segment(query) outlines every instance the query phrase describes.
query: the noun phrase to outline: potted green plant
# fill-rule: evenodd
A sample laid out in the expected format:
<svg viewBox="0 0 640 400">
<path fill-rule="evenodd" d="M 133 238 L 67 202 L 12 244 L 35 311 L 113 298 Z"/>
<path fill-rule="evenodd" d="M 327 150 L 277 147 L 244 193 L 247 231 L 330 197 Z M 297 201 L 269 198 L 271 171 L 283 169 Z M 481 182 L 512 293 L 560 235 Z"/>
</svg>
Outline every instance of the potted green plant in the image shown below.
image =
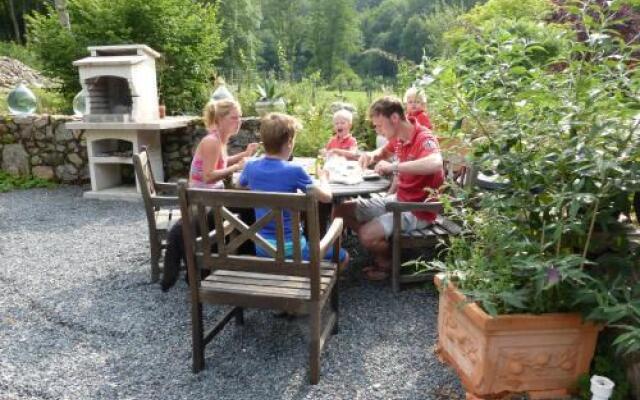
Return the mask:
<svg viewBox="0 0 640 400">
<path fill-rule="evenodd" d="M 454 366 L 470 396 L 485 397 L 507 392 L 525 392 L 551 399 L 575 389 L 579 374 L 588 373 L 598 331 L 603 325 L 617 323 L 623 330 L 616 342 L 622 347 L 637 349 L 640 345 L 640 330 L 637 326 L 639 283 L 640 254 L 630 244 L 619 214 L 627 209 L 632 193 L 640 187 L 640 130 L 636 115 L 640 102 L 635 86 L 640 74 L 633 66 L 633 47 L 612 34 L 609 6 L 589 3 L 588 7 L 572 7 L 549 10 L 573 14 L 571 21 L 580 21 L 581 36 L 576 34 L 573 26 L 551 24 L 542 13 L 514 18 L 499 14 L 496 0 L 474 9 L 473 13 L 491 12 L 474 21 L 479 25 L 458 36 L 457 53 L 446 59 L 426 62 L 424 66 L 431 76 L 426 87 L 433 110 L 444 104 L 453 111 L 455 121 L 465 117 L 474 125 L 474 134 L 482 137 L 472 153 L 479 170 L 496 172 L 508 184 L 492 192 L 475 189 L 467 194 L 471 205 L 458 217 L 467 233 L 450 241 L 445 259 L 427 264 L 443 273 L 435 279 L 441 289 L 438 346 L 441 356 Z M 536 7 L 523 6 L 523 13 Z"/>
<path fill-rule="evenodd" d="M 265 79 L 262 84 L 258 84 L 256 88 L 256 92 L 259 96 L 257 101 L 255 103 L 255 108 L 259 115 L 262 116 L 269 112 L 282 112 L 285 110 L 286 104 L 283 99 L 281 94 L 277 89 L 277 82 L 273 79 Z"/>
</svg>

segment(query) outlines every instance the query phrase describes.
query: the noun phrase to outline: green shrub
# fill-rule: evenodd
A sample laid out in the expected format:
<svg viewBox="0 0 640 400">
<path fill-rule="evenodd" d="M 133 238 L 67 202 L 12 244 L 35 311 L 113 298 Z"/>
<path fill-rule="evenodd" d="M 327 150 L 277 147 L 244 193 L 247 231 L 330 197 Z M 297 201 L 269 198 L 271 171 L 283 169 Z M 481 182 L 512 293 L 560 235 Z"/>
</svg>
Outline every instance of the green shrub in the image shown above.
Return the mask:
<svg viewBox="0 0 640 400">
<path fill-rule="evenodd" d="M 38 55 L 44 67 L 45 74 L 62 80 L 61 91 L 69 102 L 80 89 L 77 69 L 71 64 L 74 60 L 87 56 L 87 46 L 143 43 L 163 54 L 163 59 L 157 60 L 159 89 L 169 113 L 199 113 L 208 98 L 210 89 L 209 81 L 214 65 L 222 50 L 215 7 L 197 2 L 177 0 L 115 0 L 108 2 L 98 2 L 91 0 L 78 0 L 68 3 L 68 9 L 72 23 L 70 31 L 61 28 L 55 10 L 51 7 L 43 14 L 37 13 L 27 18 L 29 47 Z"/>
<path fill-rule="evenodd" d="M 317 156 L 319 149 L 323 148 L 328 141 L 332 134 L 332 129 L 330 111 L 327 103 L 319 106 L 312 106 L 301 115 L 297 116 L 302 120 L 303 128 L 296 138 L 296 143 L 294 152 L 296 156 Z"/>
<path fill-rule="evenodd" d="M 0 55 L 18 60 L 24 64 L 29 66 L 35 69 L 41 69 L 41 64 L 37 55 L 32 49 L 14 42 L 8 42 L 0 41 Z"/>
<path fill-rule="evenodd" d="M 43 188 L 51 188 L 57 186 L 53 182 L 34 177 L 15 176 L 7 173 L 3 171 L 0 171 L 0 192 L 7 192 L 13 190 L 20 189 Z"/>
<path fill-rule="evenodd" d="M 639 253 L 630 243 L 618 216 L 628 208 L 628 198 L 640 189 L 640 127 L 637 121 L 640 98 L 637 94 L 640 70 L 635 68 L 637 44 L 623 42 L 612 28 L 621 22 L 608 17 L 616 8 L 589 2 L 588 8 L 566 7 L 575 17 L 582 21 L 586 42 L 579 41 L 573 26 L 561 26 L 530 18 L 505 18 L 499 15 L 468 28 L 455 54 L 441 60 L 426 60 L 424 68 L 430 75 L 425 81 L 436 116 L 444 105 L 455 121 L 468 120 L 483 143 L 474 145 L 473 160 L 480 171 L 494 172 L 507 183 L 503 189 L 489 192 L 470 191 L 467 195 L 474 196 L 474 209 L 468 209 L 460 218 L 467 235 L 452 239 L 446 261 L 432 263 L 432 267 L 446 270 L 464 292 L 491 314 L 528 312 L 581 311 L 586 319 L 607 323 L 620 331 L 612 346 L 621 353 L 637 353 L 640 348 L 640 286 L 637 272 L 640 267 Z M 464 124 L 451 124 L 451 131 Z M 595 12 L 605 18 L 593 18 Z"/>
</svg>

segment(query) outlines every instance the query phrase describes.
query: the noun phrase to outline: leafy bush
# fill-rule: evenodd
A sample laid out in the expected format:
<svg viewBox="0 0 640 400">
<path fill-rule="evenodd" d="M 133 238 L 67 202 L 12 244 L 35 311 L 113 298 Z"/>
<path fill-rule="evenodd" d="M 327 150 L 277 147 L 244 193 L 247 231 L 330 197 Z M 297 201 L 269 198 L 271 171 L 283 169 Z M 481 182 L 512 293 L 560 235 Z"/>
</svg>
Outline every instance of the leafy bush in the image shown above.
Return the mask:
<svg viewBox="0 0 640 400">
<path fill-rule="evenodd" d="M 425 63 L 425 70 L 432 75 L 424 81 L 436 116 L 444 105 L 453 121 L 470 120 L 473 134 L 483 139 L 474 149 L 475 162 L 482 171 L 492 171 L 509 182 L 506 188 L 492 192 L 470 192 L 479 210 L 467 209 L 463 221 L 468 235 L 453 239 L 445 263 L 433 263 L 432 267 L 445 269 L 471 299 L 476 300 L 490 313 L 582 311 L 587 318 L 617 325 L 623 332 L 614 343 L 620 351 L 640 351 L 640 281 L 637 274 L 640 263 L 639 250 L 632 250 L 618 217 L 627 209 L 631 193 L 640 190 L 640 125 L 637 115 L 640 104 L 640 70 L 634 67 L 636 45 L 625 43 L 610 27 L 614 20 L 589 18 L 594 2 L 589 2 L 590 7 L 577 8 L 590 40 L 579 41 L 572 27 L 545 23 L 534 17 L 526 18 L 518 11 L 518 17 L 482 20 L 480 26 L 468 27 L 457 53 L 449 58 Z M 604 16 L 611 12 L 604 7 L 599 10 Z M 451 123 L 451 131 L 463 124 Z"/>
<path fill-rule="evenodd" d="M 51 188 L 57 186 L 53 182 L 33 177 L 16 176 L 12 175 L 0 170 L 0 192 L 7 192 L 13 190 L 20 189 L 43 188 Z"/>
<path fill-rule="evenodd" d="M 97 2 L 90 0 L 79 0 L 68 3 L 68 9 L 72 23 L 70 31 L 61 28 L 55 10 L 51 7 L 43 14 L 35 14 L 27 19 L 29 47 L 38 55 L 48 75 L 61 79 L 64 96 L 69 102 L 80 89 L 77 69 L 71 64 L 74 60 L 87 56 L 86 47 L 90 45 L 105 45 L 138 43 L 147 45 L 163 54 L 163 59 L 157 60 L 159 89 L 170 113 L 198 113 L 208 98 L 210 88 L 208 84 L 214 64 L 222 49 L 215 7 L 198 2 L 175 0 L 115 0 L 108 2 Z"/>
<path fill-rule="evenodd" d="M 278 84 L 276 80 L 272 79 L 265 79 L 261 84 L 256 85 L 256 92 L 259 101 L 271 101 L 276 100 L 282 98 L 282 94 L 277 88 Z"/>
<path fill-rule="evenodd" d="M 301 120 L 303 125 L 302 131 L 297 135 L 294 153 L 297 156 L 317 156 L 319 150 L 325 146 L 332 134 L 332 129 L 330 113 L 327 103 L 319 106 L 312 106 L 302 114 L 298 116 Z"/>
</svg>

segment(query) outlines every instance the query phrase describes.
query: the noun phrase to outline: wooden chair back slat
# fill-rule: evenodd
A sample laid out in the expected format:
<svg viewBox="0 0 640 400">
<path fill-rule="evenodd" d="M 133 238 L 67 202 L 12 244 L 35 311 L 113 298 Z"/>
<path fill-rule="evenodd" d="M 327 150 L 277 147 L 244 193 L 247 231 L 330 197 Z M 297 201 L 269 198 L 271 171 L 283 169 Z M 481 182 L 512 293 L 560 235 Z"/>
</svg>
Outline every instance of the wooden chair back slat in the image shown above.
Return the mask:
<svg viewBox="0 0 640 400">
<path fill-rule="evenodd" d="M 227 257 L 227 249 L 225 243 L 224 221 L 223 214 L 223 207 L 218 205 L 217 205 L 212 208 L 213 210 L 213 216 L 216 235 L 217 253 L 223 258 Z M 207 267 L 211 267 L 211 259 L 209 256 L 206 263 Z M 201 227 L 203 218 L 206 224 L 206 215 L 203 216 L 205 217 L 201 216 Z M 198 203 L 198 207 L 204 207 L 202 203 Z M 210 256 L 210 252 L 208 252 Z"/>
<path fill-rule="evenodd" d="M 309 246 L 309 258 L 312 265 L 318 265 L 320 261 L 319 246 L 312 245 L 320 242 L 319 219 L 317 203 L 310 195 L 307 199 L 307 233 L 310 245 Z M 311 289 L 311 297 L 312 301 L 316 301 L 320 295 L 319 289 L 320 277 L 320 273 L 319 269 L 312 268 L 310 271 Z"/>
<path fill-rule="evenodd" d="M 300 212 L 293 212 L 291 216 L 292 218 L 292 229 L 293 251 L 293 256 L 294 262 L 299 263 L 302 261 L 300 241 L 301 239 L 301 229 Z"/>
<path fill-rule="evenodd" d="M 139 175 L 144 176 L 144 181 L 139 182 L 141 189 L 144 185 L 150 196 L 156 194 L 156 190 L 154 184 L 155 181 L 149 160 L 148 154 L 144 148 L 143 150 L 136 155 L 139 160 L 141 168 Z"/>
<path fill-rule="evenodd" d="M 283 216 L 284 210 L 281 208 L 277 208 L 279 209 L 273 210 L 277 213 L 275 214 L 276 224 L 276 236 L 277 244 L 276 261 L 279 263 L 283 263 L 285 258 L 285 244 L 284 227 L 283 222 L 284 214 Z"/>
</svg>

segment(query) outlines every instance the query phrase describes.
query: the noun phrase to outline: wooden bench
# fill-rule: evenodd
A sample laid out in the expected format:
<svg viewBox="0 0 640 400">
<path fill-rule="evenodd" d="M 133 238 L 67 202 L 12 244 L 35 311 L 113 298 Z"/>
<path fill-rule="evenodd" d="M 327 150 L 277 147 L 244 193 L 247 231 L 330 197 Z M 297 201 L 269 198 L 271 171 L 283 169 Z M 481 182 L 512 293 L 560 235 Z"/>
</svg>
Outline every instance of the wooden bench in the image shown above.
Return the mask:
<svg viewBox="0 0 640 400">
<path fill-rule="evenodd" d="M 180 181 L 178 190 L 183 218 L 183 231 L 191 296 L 193 371 L 197 373 L 205 367 L 204 351 L 206 346 L 224 327 L 233 317 L 239 325 L 244 323 L 243 308 L 273 309 L 299 314 L 309 313 L 309 348 L 310 382 L 315 385 L 319 380 L 321 351 L 329 335 L 338 331 L 338 308 L 337 267 L 342 226 L 342 219 L 333 220 L 324 237 L 320 239 L 317 200 L 310 194 L 269 193 L 237 190 L 217 190 L 187 189 L 185 181 Z M 205 334 L 202 317 L 202 307 L 204 303 L 232 306 L 231 310 Z M 227 209 L 233 205 L 233 209 L 246 208 L 266 208 L 268 212 L 249 226 Z M 249 239 L 266 250 L 272 258 L 234 254 L 239 246 Z M 285 257 L 284 217 L 282 213 L 286 210 L 291 214 L 293 249 L 292 257 Z M 310 260 L 303 260 L 300 239 L 302 234 L 300 225 L 302 213 L 306 214 L 307 232 Z M 258 232 L 270 221 L 276 221 L 277 241 L 275 246 L 266 241 Z M 200 232 L 207 232 L 207 212 L 213 211 L 215 226 L 215 235 L 204 235 L 197 237 L 194 222 L 200 224 Z M 322 261 L 325 254 L 332 246 L 334 250 L 332 262 Z M 226 238 L 225 223 L 229 223 L 237 235 Z M 217 246 L 217 254 L 202 250 L 212 248 L 212 236 Z M 204 280 L 200 281 L 200 269 L 207 269 L 210 273 Z M 325 320 L 322 325 L 322 312 L 326 305 L 330 305 Z"/>
<path fill-rule="evenodd" d="M 402 255 L 402 249 L 414 249 L 435 248 L 439 243 L 448 241 L 451 236 L 462 234 L 462 228 L 456 223 L 443 215 L 444 205 L 440 202 L 425 202 L 421 203 L 401 202 L 391 202 L 386 205 L 386 209 L 393 213 L 393 230 L 391 238 L 392 256 L 391 281 L 394 293 L 399 292 L 401 283 L 406 283 L 432 281 L 432 274 L 424 273 L 409 275 L 401 275 Z M 445 184 L 460 187 L 468 187 L 472 182 L 473 173 L 462 156 L 449 155 L 444 159 L 445 177 Z M 436 219 L 429 227 L 408 232 L 401 232 L 401 213 L 410 211 L 426 211 L 439 214 Z M 454 199 L 453 203 L 459 202 Z"/>
<path fill-rule="evenodd" d="M 161 270 L 159 261 L 163 250 L 166 249 L 166 239 L 167 233 L 173 224 L 180 219 L 180 213 L 177 192 L 177 185 L 173 183 L 164 183 L 155 181 L 147 152 L 144 149 L 137 154 L 133 154 L 133 161 L 136 178 L 139 183 L 148 223 L 149 240 L 151 256 L 150 260 L 151 268 L 151 281 L 154 282 L 158 281 Z"/>
</svg>

